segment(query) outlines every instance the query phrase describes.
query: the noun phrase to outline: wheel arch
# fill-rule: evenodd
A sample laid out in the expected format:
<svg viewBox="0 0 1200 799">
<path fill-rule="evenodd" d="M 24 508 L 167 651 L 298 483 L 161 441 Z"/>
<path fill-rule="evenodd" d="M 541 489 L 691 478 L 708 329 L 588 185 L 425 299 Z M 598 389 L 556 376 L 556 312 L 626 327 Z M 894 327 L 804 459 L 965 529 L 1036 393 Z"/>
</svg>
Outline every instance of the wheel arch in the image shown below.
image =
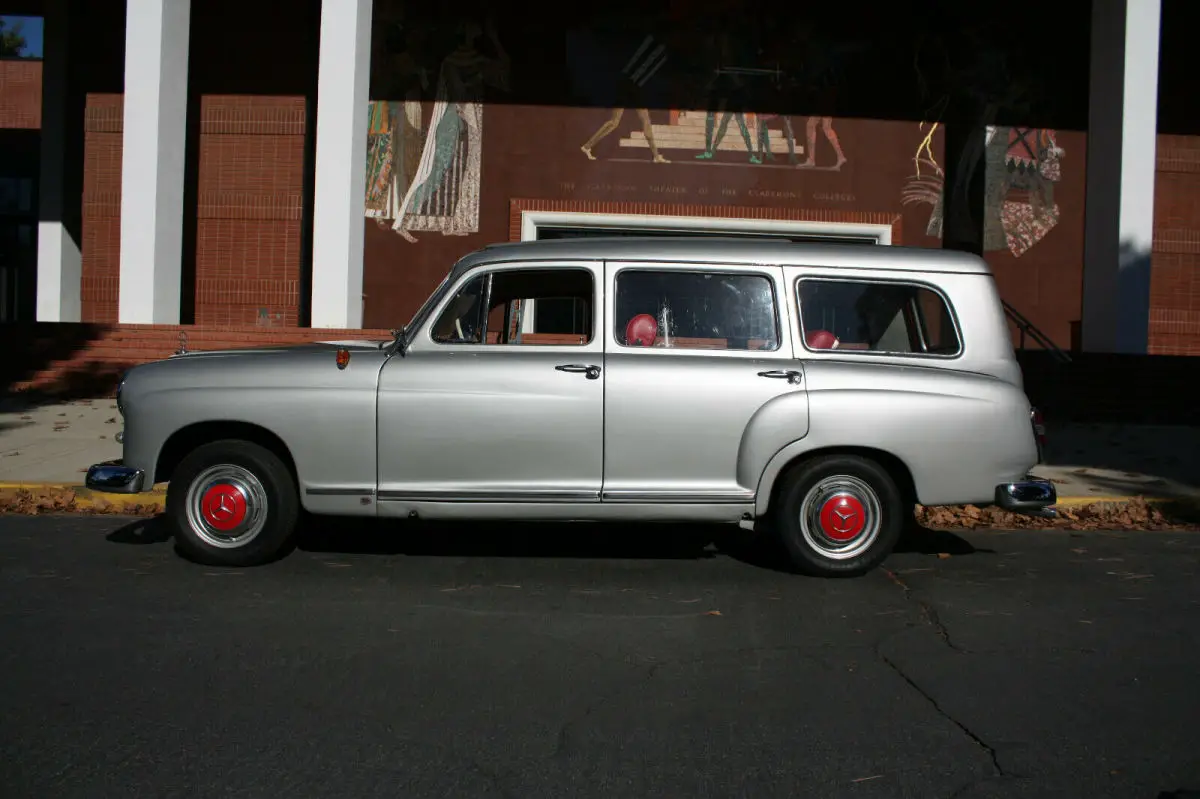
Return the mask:
<svg viewBox="0 0 1200 799">
<path fill-rule="evenodd" d="M 276 433 L 260 425 L 247 422 L 227 420 L 209 420 L 188 425 L 174 432 L 164 443 L 157 457 L 154 474 L 154 483 L 168 482 L 183 459 L 201 445 L 217 440 L 239 440 L 257 444 L 272 452 L 282 460 L 288 469 L 293 480 L 297 480 L 297 471 L 294 457 L 284 441 Z"/>
<path fill-rule="evenodd" d="M 917 493 L 914 479 L 908 465 L 899 457 L 885 450 L 864 446 L 828 446 L 792 454 L 782 452 L 776 456 L 765 472 L 759 489 L 756 514 L 763 517 L 776 507 L 780 494 L 789 474 L 818 458 L 841 455 L 853 455 L 874 461 L 884 469 L 895 483 L 904 502 L 917 504 Z"/>
</svg>

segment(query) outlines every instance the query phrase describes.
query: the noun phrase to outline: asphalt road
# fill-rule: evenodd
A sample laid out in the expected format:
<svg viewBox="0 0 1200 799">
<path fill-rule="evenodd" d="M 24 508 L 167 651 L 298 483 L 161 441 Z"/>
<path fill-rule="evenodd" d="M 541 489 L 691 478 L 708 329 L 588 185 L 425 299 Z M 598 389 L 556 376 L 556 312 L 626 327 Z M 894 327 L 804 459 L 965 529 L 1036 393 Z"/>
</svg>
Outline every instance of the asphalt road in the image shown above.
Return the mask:
<svg viewBox="0 0 1200 799">
<path fill-rule="evenodd" d="M 720 553 L 696 535 L 671 528 L 525 527 L 310 533 L 299 552 L 267 568 L 226 572 L 181 560 L 153 523 L 107 518 L 0 518 L 0 794 L 6 797 L 190 796 L 319 797 L 964 797 L 1153 797 L 1200 786 L 1200 585 L 1200 535 L 1024 533 L 917 536 L 879 572 L 857 580 L 822 581 L 785 574 L 756 558 Z"/>
</svg>

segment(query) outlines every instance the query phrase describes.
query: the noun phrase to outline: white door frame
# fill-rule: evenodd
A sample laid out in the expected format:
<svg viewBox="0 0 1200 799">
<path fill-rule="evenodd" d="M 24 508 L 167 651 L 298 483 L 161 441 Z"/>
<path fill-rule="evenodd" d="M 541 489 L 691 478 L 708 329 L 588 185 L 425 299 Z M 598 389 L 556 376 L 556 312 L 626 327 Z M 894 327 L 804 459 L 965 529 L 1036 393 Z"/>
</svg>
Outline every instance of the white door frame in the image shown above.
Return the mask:
<svg viewBox="0 0 1200 799">
<path fill-rule="evenodd" d="M 877 245 L 892 245 L 892 227 L 888 224 L 851 223 L 818 221 L 778 220 L 726 217 L 690 216 L 523 210 L 521 214 L 521 241 L 537 240 L 539 227 L 562 227 L 627 230 L 632 229 L 687 232 L 699 230 L 747 234 L 824 236 L 835 237 L 852 236 L 875 239 Z M 522 312 L 521 329 L 523 333 L 532 333 L 535 313 L 535 302 L 531 301 L 527 310 Z"/>
</svg>

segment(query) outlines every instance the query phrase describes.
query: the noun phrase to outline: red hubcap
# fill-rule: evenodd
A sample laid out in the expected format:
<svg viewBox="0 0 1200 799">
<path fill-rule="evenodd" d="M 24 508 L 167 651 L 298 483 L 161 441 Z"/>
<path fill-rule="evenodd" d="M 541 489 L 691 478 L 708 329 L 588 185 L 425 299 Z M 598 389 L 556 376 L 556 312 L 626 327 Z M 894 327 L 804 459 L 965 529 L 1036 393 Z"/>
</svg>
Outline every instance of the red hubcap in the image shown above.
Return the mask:
<svg viewBox="0 0 1200 799">
<path fill-rule="evenodd" d="M 836 541 L 849 541 L 861 534 L 867 521 L 865 509 L 861 501 L 851 494 L 843 493 L 834 496 L 825 502 L 820 512 L 820 522 L 823 533 L 829 538 Z"/>
<path fill-rule="evenodd" d="M 243 491 L 234 485 L 220 483 L 209 488 L 202 497 L 201 508 L 204 519 L 210 526 L 219 531 L 227 532 L 235 529 L 243 523 L 247 515 L 247 503 Z"/>
</svg>

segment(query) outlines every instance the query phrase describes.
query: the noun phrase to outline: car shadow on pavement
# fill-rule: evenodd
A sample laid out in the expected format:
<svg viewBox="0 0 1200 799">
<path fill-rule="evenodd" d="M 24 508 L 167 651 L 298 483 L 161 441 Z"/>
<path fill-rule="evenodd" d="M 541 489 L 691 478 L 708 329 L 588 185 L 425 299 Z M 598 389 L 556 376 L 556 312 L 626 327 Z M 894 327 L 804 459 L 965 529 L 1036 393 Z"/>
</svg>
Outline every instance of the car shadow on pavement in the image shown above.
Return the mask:
<svg viewBox="0 0 1200 799">
<path fill-rule="evenodd" d="M 564 523 L 541 522 L 521 523 L 478 523 L 308 518 L 303 522 L 296 539 L 296 549 L 312 553 L 350 555 L 403 555 L 425 557 L 621 559 L 626 560 L 698 560 L 726 556 L 751 566 L 788 573 L 793 571 L 781 546 L 768 530 L 752 533 L 731 525 Z M 902 534 L 895 551 L 901 553 L 962 556 L 977 553 L 994 554 L 994 550 L 976 547 L 952 532 L 927 529 L 914 520 Z M 172 534 L 162 516 L 137 519 L 106 535 L 109 542 L 127 545 L 167 544 Z"/>
<path fill-rule="evenodd" d="M 159 515 L 154 517 L 138 518 L 110 533 L 105 538 L 109 542 L 127 545 L 141 545 L 164 544 L 172 540 L 172 534 L 163 517 Z"/>
<path fill-rule="evenodd" d="M 297 542 L 298 549 L 313 552 L 348 554 L 376 554 L 451 557 L 678 559 L 715 558 L 720 544 L 731 536 L 728 527 L 704 525 L 579 523 L 543 522 L 444 522 L 389 520 L 338 520 L 320 519 L 308 521 L 301 529 Z"/>
<path fill-rule="evenodd" d="M 935 529 L 926 527 L 914 519 L 904 530 L 894 551 L 899 554 L 911 554 L 964 556 L 974 554 L 996 554 L 996 549 L 977 547 L 952 531 Z"/>
</svg>

